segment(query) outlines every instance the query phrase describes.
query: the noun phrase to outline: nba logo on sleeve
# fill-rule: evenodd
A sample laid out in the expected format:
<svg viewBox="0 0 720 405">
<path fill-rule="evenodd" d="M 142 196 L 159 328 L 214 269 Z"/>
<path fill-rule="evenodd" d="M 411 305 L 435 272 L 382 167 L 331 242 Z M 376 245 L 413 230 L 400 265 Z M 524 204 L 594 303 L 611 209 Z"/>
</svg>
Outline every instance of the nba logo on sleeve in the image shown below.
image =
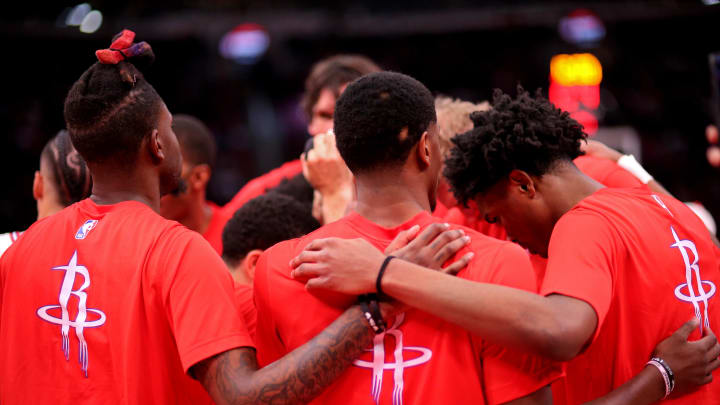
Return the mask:
<svg viewBox="0 0 720 405">
<path fill-rule="evenodd" d="M 99 220 L 87 220 L 78 230 L 75 235 L 75 239 L 82 240 L 80 239 L 85 239 L 89 232 L 97 225 L 98 221 Z"/>
</svg>

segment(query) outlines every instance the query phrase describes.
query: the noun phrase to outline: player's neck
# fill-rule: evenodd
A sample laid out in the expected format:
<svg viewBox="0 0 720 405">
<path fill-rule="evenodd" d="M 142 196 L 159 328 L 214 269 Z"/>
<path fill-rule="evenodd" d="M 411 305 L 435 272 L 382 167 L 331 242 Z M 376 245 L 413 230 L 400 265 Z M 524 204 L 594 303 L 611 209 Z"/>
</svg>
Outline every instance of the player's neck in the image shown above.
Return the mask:
<svg viewBox="0 0 720 405">
<path fill-rule="evenodd" d="M 381 226 L 391 228 L 403 224 L 422 211 L 431 211 L 431 206 L 426 185 L 418 180 L 418 174 L 412 174 L 402 171 L 402 173 L 384 173 L 377 175 L 356 176 L 357 192 L 357 203 L 355 211 L 369 220 Z"/>
<path fill-rule="evenodd" d="M 89 165 L 93 180 L 93 186 L 91 198 L 96 204 L 103 205 L 107 205 L 116 204 L 125 201 L 137 201 L 147 205 L 156 212 L 159 212 L 160 202 L 160 188 L 159 179 L 156 173 L 148 173 L 140 168 L 132 171 L 120 171 L 116 169 L 111 169 L 92 167 L 95 165 Z"/>
<path fill-rule="evenodd" d="M 194 196 L 195 197 L 185 217 L 179 220 L 179 222 L 189 229 L 202 234 L 206 231 L 212 218 L 212 209 L 206 201 L 203 193 L 202 195 Z"/>
<path fill-rule="evenodd" d="M 570 210 L 584 199 L 588 197 L 600 189 L 605 187 L 604 186 L 586 175 L 579 170 L 573 165 L 568 165 L 557 170 L 547 179 L 554 190 L 556 191 L 549 194 L 555 196 L 555 200 L 552 204 L 555 212 L 554 215 L 556 220 Z"/>
</svg>

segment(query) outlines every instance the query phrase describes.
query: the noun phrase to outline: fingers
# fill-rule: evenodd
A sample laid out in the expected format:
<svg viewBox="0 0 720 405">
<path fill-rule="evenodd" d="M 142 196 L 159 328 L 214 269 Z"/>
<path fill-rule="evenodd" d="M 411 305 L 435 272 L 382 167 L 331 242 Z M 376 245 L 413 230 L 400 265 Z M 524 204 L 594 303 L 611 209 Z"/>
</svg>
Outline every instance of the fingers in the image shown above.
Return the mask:
<svg viewBox="0 0 720 405">
<path fill-rule="evenodd" d="M 297 256 L 291 260 L 289 264 L 291 268 L 295 268 L 299 266 L 304 263 L 317 263 L 322 257 L 324 253 L 320 250 L 314 250 L 310 251 L 308 250 L 304 250 Z"/>
<path fill-rule="evenodd" d="M 712 331 L 711 330 L 708 334 L 701 339 L 697 341 L 697 343 L 702 349 L 707 351 L 709 350 L 718 343 L 716 337 Z"/>
<path fill-rule="evenodd" d="M 471 252 L 466 254 L 462 257 L 443 269 L 442 268 L 442 272 L 448 274 L 452 275 L 456 275 L 459 271 L 466 267 L 475 254 Z"/>
<path fill-rule="evenodd" d="M 699 320 L 694 317 L 688 321 L 681 326 L 674 334 L 679 337 L 686 341 L 694 329 L 698 328 L 699 324 Z"/>
<path fill-rule="evenodd" d="M 450 242 L 445 244 L 436 254 L 434 258 L 436 263 L 443 263 L 455 255 L 456 253 L 470 242 L 470 236 L 462 236 L 463 234 L 461 232 L 460 236 L 456 237 Z M 451 232 L 445 232 L 443 235 L 450 233 Z"/>
<path fill-rule="evenodd" d="M 325 277 L 316 277 L 318 278 L 313 278 L 307 281 L 306 285 L 305 286 L 307 290 L 309 290 L 328 289 L 330 282 L 329 278 Z"/>
<path fill-rule="evenodd" d="M 720 344 L 716 344 L 709 349 L 707 353 L 706 360 L 706 361 L 710 362 L 714 360 L 717 360 L 720 355 Z"/>
<path fill-rule="evenodd" d="M 389 254 L 405 246 L 414 239 L 420 229 L 419 225 L 415 225 L 410 228 L 399 233 L 388 246 L 385 250 L 385 254 Z"/>
<path fill-rule="evenodd" d="M 433 240 L 442 232 L 449 229 L 449 224 L 445 223 L 433 223 L 427 227 L 412 241 L 407 245 L 410 247 L 415 247 L 418 245 L 422 246 L 426 246 Z"/>
<path fill-rule="evenodd" d="M 709 362 L 707 367 L 706 369 L 706 373 L 710 376 L 716 370 L 720 367 L 720 358 L 715 357 L 712 361 Z"/>
<path fill-rule="evenodd" d="M 291 272 L 291 278 L 298 280 L 306 280 L 313 279 L 319 277 L 324 276 L 325 267 L 316 263 L 303 263 Z"/>
<path fill-rule="evenodd" d="M 443 232 L 428 246 L 433 251 L 438 251 L 445 246 L 454 241 L 462 238 L 465 234 L 462 229 L 456 229 Z"/>
</svg>

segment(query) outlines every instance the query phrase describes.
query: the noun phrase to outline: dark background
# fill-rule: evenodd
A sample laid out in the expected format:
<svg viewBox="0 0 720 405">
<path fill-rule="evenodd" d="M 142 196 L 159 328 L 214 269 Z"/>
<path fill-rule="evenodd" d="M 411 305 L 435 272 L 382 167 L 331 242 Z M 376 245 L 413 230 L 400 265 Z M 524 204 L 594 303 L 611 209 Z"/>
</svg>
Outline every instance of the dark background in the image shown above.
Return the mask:
<svg viewBox="0 0 720 405">
<path fill-rule="evenodd" d="M 89 5 L 103 13 L 104 21 L 97 33 L 83 34 L 75 27 L 63 27 L 61 13 L 77 2 L 26 2 L 1 12 L 0 25 L 2 96 L 0 100 L 0 122 L 5 133 L 0 142 L 0 164 L 4 174 L 0 210 L 0 232 L 26 229 L 37 217 L 31 187 L 43 144 L 63 127 L 62 108 L 65 93 L 85 69 L 95 61 L 94 50 L 107 47 L 112 36 L 123 28 L 135 29 L 138 39 L 151 43 L 158 59 L 147 76 L 174 113 L 191 113 L 206 122 L 216 135 L 220 150 L 217 168 L 209 189 L 209 198 L 221 204 L 229 200 L 246 181 L 299 155 L 306 137 L 306 120 L 298 105 L 305 77 L 313 61 L 337 53 L 364 53 L 383 67 L 416 76 L 434 92 L 479 101 L 490 98 L 493 87 L 512 92 L 519 82 L 529 89 L 548 88 L 549 60 L 555 53 L 593 52 L 603 64 L 603 103 L 607 111 L 599 125 L 632 125 L 642 138 L 642 165 L 682 201 L 700 201 L 716 216 L 720 215 L 720 190 L 716 171 L 706 163 L 704 127 L 712 121 L 707 53 L 720 50 L 720 5 L 708 6 L 699 1 L 550 2 L 544 1 L 351 1 L 343 2 L 317 1 L 109 1 L 92 1 Z M 266 26 L 272 42 L 266 54 L 254 65 L 244 66 L 223 58 L 218 51 L 218 41 L 234 26 L 248 21 Z M 558 20 L 579 7 L 590 9 L 603 20 L 608 34 L 594 49 L 583 49 L 561 40 L 557 28 Z"/>
</svg>

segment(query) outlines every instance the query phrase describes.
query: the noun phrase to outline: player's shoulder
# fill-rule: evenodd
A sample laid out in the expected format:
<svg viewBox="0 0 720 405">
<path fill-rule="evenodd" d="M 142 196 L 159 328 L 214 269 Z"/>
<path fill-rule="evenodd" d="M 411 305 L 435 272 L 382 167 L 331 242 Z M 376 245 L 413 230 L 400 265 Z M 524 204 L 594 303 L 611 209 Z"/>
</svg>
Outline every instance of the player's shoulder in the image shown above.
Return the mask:
<svg viewBox="0 0 720 405">
<path fill-rule="evenodd" d="M 264 260 L 263 266 L 273 267 L 285 269 L 289 269 L 289 261 L 300 253 L 308 244 L 314 240 L 332 237 L 343 237 L 343 231 L 347 229 L 347 226 L 342 219 L 325 225 L 301 237 L 279 242 L 263 252 L 262 256 Z"/>
</svg>

